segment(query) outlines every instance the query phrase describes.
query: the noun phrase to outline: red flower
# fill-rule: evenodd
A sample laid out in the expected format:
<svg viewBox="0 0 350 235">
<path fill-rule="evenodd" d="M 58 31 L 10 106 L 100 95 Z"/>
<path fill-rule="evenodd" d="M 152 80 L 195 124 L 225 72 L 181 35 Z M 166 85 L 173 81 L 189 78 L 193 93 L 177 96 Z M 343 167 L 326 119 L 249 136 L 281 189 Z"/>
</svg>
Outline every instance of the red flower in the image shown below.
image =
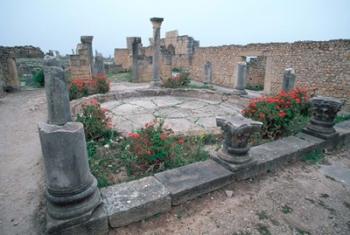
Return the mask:
<svg viewBox="0 0 350 235">
<path fill-rule="evenodd" d="M 280 111 L 279 113 L 279 117 L 284 118 L 286 115 L 287 114 L 283 111 Z"/>
<path fill-rule="evenodd" d="M 178 139 L 178 144 L 182 144 L 181 145 L 185 143 L 183 142 L 185 142 L 183 138 L 179 138 L 181 139 Z"/>
<path fill-rule="evenodd" d="M 132 133 L 128 133 L 128 135 L 130 138 L 137 139 L 140 137 L 140 134 L 131 132 Z"/>
<path fill-rule="evenodd" d="M 164 133 L 163 132 L 160 136 L 161 141 L 162 140 L 166 140 L 168 137 L 168 135 Z"/>
</svg>

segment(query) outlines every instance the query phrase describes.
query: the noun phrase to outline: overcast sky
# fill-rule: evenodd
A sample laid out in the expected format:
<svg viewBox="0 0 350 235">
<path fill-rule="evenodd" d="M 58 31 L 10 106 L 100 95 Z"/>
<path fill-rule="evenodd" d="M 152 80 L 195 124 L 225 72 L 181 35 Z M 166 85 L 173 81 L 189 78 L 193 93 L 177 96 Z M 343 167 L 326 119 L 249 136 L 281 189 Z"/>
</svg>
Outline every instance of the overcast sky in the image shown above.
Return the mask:
<svg viewBox="0 0 350 235">
<path fill-rule="evenodd" d="M 148 38 L 152 36 L 152 28 L 149 18 L 154 16 L 165 18 L 162 27 L 162 36 L 168 31 L 177 29 L 181 35 L 189 35 L 200 41 L 201 46 L 211 46 L 229 44 L 243 44 L 259 42 L 289 42 L 301 40 L 315 40 L 350 39 L 350 0 L 178 0 L 174 1 L 160 0 L 0 0 L 0 45 L 10 46 L 19 45 L 32 45 L 41 47 L 45 51 L 51 49 L 58 50 L 62 53 L 70 53 L 79 41 L 80 35 L 94 35 L 93 47 L 107 56 L 112 55 L 115 47 L 126 48 L 126 36 L 141 36 L 144 45 L 148 45 Z"/>
</svg>

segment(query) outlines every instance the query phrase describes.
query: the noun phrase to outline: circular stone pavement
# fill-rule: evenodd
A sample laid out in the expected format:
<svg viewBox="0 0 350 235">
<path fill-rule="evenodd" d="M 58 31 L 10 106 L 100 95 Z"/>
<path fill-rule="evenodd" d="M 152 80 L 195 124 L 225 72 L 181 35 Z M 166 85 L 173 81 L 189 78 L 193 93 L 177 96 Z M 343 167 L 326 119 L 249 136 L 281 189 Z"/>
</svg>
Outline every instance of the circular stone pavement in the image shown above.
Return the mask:
<svg viewBox="0 0 350 235">
<path fill-rule="evenodd" d="M 149 96 L 147 97 L 138 97 L 108 101 L 100 105 L 109 110 L 112 120 L 113 128 L 120 132 L 124 135 L 134 130 L 142 128 L 147 123 L 158 117 L 164 119 L 164 127 L 172 129 L 176 135 L 183 135 L 218 134 L 220 130 L 216 125 L 216 116 L 223 116 L 223 117 L 235 115 L 239 113 L 241 109 L 239 106 L 222 100 L 214 100 L 177 96 Z"/>
</svg>

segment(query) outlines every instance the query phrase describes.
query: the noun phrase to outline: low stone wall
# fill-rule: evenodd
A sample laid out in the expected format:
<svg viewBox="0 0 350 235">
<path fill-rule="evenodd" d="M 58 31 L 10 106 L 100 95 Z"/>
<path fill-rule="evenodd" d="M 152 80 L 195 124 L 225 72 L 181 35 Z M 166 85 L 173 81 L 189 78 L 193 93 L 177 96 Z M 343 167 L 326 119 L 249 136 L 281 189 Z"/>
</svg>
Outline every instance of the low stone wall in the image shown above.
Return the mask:
<svg viewBox="0 0 350 235">
<path fill-rule="evenodd" d="M 153 176 L 146 177 L 141 179 L 114 185 L 101 189 L 102 197 L 104 202 L 103 209 L 97 216 L 93 217 L 86 223 L 70 228 L 69 232 L 85 231 L 87 227 L 91 231 L 104 234 L 107 233 L 107 220 L 110 227 L 115 228 L 127 225 L 131 223 L 143 220 L 157 214 L 169 211 L 173 205 L 178 205 L 202 195 L 218 189 L 238 180 L 244 180 L 277 170 L 303 158 L 307 154 L 315 150 L 330 149 L 334 149 L 340 146 L 347 147 L 350 143 L 350 120 L 336 125 L 335 127 L 339 135 L 327 140 L 320 139 L 313 136 L 301 133 L 296 136 L 291 136 L 257 146 L 253 147 L 250 151 L 250 155 L 254 164 L 249 164 L 234 171 L 230 170 L 213 160 L 209 160 L 194 163 L 181 167 L 158 173 Z"/>
</svg>

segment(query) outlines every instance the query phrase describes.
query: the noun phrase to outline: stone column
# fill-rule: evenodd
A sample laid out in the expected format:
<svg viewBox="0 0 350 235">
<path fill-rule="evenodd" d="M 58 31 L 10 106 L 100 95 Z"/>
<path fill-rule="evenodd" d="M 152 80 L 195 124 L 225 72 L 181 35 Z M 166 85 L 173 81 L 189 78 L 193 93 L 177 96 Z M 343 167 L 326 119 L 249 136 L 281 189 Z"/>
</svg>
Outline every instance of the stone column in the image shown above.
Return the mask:
<svg viewBox="0 0 350 235">
<path fill-rule="evenodd" d="M 93 56 L 93 51 L 92 46 L 93 36 L 81 36 L 81 43 L 86 46 L 87 50 L 88 48 L 89 62 L 91 66 L 91 71 L 93 71 L 93 63 L 94 65 Z"/>
<path fill-rule="evenodd" d="M 221 127 L 223 131 L 224 136 L 224 140 L 222 148 L 214 154 L 213 153 L 212 158 L 225 167 L 231 170 L 236 170 L 241 164 L 241 166 L 251 162 L 251 158 L 248 152 L 250 148 L 248 145 L 248 141 L 252 134 L 257 131 L 261 129 L 262 123 L 258 122 L 245 118 L 241 115 L 237 115 L 228 119 L 217 117 L 216 120 L 217 126 Z"/>
<path fill-rule="evenodd" d="M 283 75 L 282 90 L 288 92 L 294 88 L 295 82 L 295 77 L 296 77 L 294 69 L 290 68 L 286 68 Z"/>
<path fill-rule="evenodd" d="M 39 133 L 45 168 L 47 185 L 46 187 L 47 209 L 47 233 L 65 234 L 63 231 L 69 230 L 73 234 L 92 234 L 86 231 L 103 231 L 107 229 L 107 221 L 92 225 L 88 223 L 98 212 L 101 217 L 101 211 L 100 206 L 102 202 L 95 177 L 91 174 L 88 163 L 87 150 L 83 125 L 78 122 L 71 122 L 71 118 L 68 95 L 63 69 L 59 67 L 46 65 L 44 69 L 46 94 L 48 102 L 48 123 L 39 123 Z"/>
<path fill-rule="evenodd" d="M 152 23 L 153 27 L 153 51 L 152 70 L 152 86 L 155 87 L 160 87 L 161 83 L 160 78 L 160 28 L 163 21 L 163 18 L 158 18 L 154 17 L 150 19 Z"/>
<path fill-rule="evenodd" d="M 238 62 L 236 66 L 235 86 L 234 91 L 235 94 L 244 95 L 248 94 L 247 93 L 245 89 L 246 83 L 247 66 L 245 62 Z"/>
<path fill-rule="evenodd" d="M 327 139 L 335 136 L 338 134 L 334 128 L 335 120 L 338 111 L 340 111 L 344 103 L 337 99 L 330 97 L 317 96 L 310 99 L 312 115 L 310 122 L 303 130 L 303 132 L 320 138 Z"/>
<path fill-rule="evenodd" d="M 96 50 L 95 53 L 95 58 L 94 69 L 95 67 L 94 71 L 95 75 L 98 74 L 103 74 L 104 76 L 105 72 L 104 63 L 104 59 L 102 54 L 97 52 Z"/>
<path fill-rule="evenodd" d="M 129 39 L 131 44 L 131 48 L 132 64 L 132 81 L 135 82 L 139 81 L 139 58 L 140 52 L 141 38 L 139 37 L 133 37 Z"/>
<path fill-rule="evenodd" d="M 207 84 L 211 84 L 212 82 L 212 65 L 208 60 L 204 66 L 204 83 Z"/>
</svg>

